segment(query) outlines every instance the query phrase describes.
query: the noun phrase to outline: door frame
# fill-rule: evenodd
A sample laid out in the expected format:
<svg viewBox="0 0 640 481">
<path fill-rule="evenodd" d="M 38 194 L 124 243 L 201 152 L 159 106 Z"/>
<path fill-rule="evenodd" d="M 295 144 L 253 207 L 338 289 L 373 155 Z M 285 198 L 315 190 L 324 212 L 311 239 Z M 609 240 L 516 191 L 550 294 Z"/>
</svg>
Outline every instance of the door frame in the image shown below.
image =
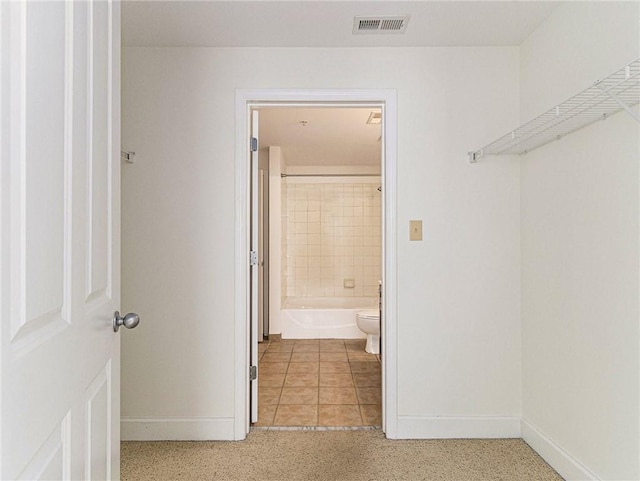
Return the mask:
<svg viewBox="0 0 640 481">
<path fill-rule="evenodd" d="M 235 203 L 234 306 L 234 438 L 240 440 L 245 438 L 250 428 L 249 416 L 250 404 L 249 358 L 250 310 L 249 242 L 250 224 L 249 153 L 251 109 L 257 107 L 330 107 L 364 107 L 381 108 L 383 112 L 382 133 L 382 188 L 383 202 L 382 241 L 383 263 L 382 267 L 383 295 L 383 313 L 382 334 L 384 355 L 382 361 L 382 428 L 388 438 L 397 439 L 397 351 L 396 347 L 397 329 L 396 305 L 397 295 L 397 175 L 397 91 L 393 89 L 326 89 L 319 90 L 297 89 L 262 89 L 250 90 L 240 89 L 236 91 L 235 108 Z"/>
</svg>

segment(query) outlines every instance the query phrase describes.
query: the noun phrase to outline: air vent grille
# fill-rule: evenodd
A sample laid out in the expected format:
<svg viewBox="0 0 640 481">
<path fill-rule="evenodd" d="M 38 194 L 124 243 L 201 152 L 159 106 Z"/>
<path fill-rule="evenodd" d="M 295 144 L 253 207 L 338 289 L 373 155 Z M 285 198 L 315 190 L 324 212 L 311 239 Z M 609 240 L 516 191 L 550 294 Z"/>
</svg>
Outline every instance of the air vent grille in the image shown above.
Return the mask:
<svg viewBox="0 0 640 481">
<path fill-rule="evenodd" d="M 358 24 L 358 30 L 378 30 L 380 27 L 381 21 L 378 19 L 373 19 L 369 20 L 367 19 L 363 19 L 365 20 L 360 20 Z"/>
<path fill-rule="evenodd" d="M 404 20 L 402 19 L 386 19 L 388 20 L 383 20 L 381 23 L 380 29 L 383 30 L 402 30 L 404 25 Z"/>
<path fill-rule="evenodd" d="M 403 15 L 401 16 L 365 17 L 355 17 L 354 19 L 353 34 L 400 34 L 405 32 L 409 19 L 410 15 Z"/>
</svg>

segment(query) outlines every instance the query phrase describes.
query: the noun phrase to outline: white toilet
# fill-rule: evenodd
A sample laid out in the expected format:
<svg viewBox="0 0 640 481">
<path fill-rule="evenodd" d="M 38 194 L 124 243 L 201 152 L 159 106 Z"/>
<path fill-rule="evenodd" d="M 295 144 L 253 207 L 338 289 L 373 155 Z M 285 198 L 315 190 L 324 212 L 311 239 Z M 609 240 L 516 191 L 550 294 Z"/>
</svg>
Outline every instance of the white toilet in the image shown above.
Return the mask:
<svg viewBox="0 0 640 481">
<path fill-rule="evenodd" d="M 367 334 L 367 340 L 365 350 L 367 353 L 374 354 L 379 354 L 380 322 L 380 315 L 379 310 L 375 309 L 359 311 L 356 314 L 356 322 L 359 329 Z"/>
</svg>

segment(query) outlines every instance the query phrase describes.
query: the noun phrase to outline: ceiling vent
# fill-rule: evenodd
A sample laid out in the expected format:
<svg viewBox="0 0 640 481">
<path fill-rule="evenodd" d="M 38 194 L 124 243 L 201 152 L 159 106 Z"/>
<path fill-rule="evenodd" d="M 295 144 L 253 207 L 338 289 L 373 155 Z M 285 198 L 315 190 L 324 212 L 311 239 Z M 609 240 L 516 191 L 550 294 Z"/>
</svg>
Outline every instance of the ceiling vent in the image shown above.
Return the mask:
<svg viewBox="0 0 640 481">
<path fill-rule="evenodd" d="M 368 121 L 367 119 L 367 124 L 373 125 L 376 124 L 381 124 L 382 117 L 382 113 L 378 112 L 372 111 L 369 116 Z"/>
<path fill-rule="evenodd" d="M 407 25 L 409 21 L 410 15 L 403 15 L 401 16 L 386 16 L 364 17 L 355 17 L 354 19 L 353 34 L 401 34 L 405 32 Z"/>
</svg>

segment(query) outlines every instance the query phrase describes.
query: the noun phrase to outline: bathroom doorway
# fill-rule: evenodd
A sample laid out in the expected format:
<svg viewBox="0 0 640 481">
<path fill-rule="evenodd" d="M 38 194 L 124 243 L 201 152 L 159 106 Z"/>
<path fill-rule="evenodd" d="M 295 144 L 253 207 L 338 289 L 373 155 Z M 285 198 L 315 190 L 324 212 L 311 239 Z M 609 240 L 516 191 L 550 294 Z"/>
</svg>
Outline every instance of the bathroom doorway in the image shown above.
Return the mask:
<svg viewBox="0 0 640 481">
<path fill-rule="evenodd" d="M 267 352 L 269 347 L 258 348 L 258 341 L 267 336 L 273 350 L 271 360 L 283 370 L 285 359 L 279 361 L 274 358 L 288 356 L 287 370 L 292 367 L 291 362 L 298 362 L 294 369 L 312 368 L 302 358 L 313 352 L 319 361 L 320 355 L 328 362 L 340 363 L 350 359 L 358 367 L 349 375 L 364 378 L 368 370 L 377 364 L 380 373 L 378 386 L 366 386 L 357 399 L 367 401 L 367 395 L 378 389 L 377 398 L 381 401 L 382 415 L 378 419 L 388 437 L 394 437 L 396 421 L 395 390 L 395 303 L 396 291 L 395 236 L 395 157 L 396 134 L 395 91 L 267 91 L 237 91 L 238 140 L 244 138 L 247 142 L 237 142 L 237 191 L 244 194 L 238 197 L 236 217 L 239 221 L 237 230 L 238 250 L 236 257 L 237 286 L 241 288 L 236 295 L 237 306 L 236 327 L 240 336 L 236 345 L 238 349 L 238 380 L 245 379 L 244 390 L 238 382 L 236 429 L 245 433 L 249 431 L 251 415 L 258 399 L 257 390 L 261 376 L 258 368 L 257 381 L 250 381 L 254 371 L 253 366 L 259 367 L 258 356 Z M 298 207 L 300 211 L 305 210 L 307 214 L 316 210 L 314 197 L 323 197 L 323 188 L 335 198 L 347 198 L 346 205 L 334 206 L 353 215 L 354 207 L 365 209 L 364 199 L 369 198 L 368 209 L 378 209 L 379 244 L 373 239 L 358 247 L 359 253 L 371 257 L 378 253 L 378 267 L 361 265 L 359 274 L 345 275 L 346 271 L 341 263 L 338 276 L 340 283 L 334 278 L 328 286 L 328 277 L 313 280 L 309 268 L 328 275 L 331 266 L 314 265 L 309 267 L 310 258 L 297 257 L 303 262 L 294 279 L 283 277 L 275 284 L 272 276 L 273 272 L 296 273 L 295 267 L 286 266 L 287 256 L 280 252 L 275 261 L 273 254 L 269 253 L 271 271 L 268 275 L 270 288 L 280 287 L 280 300 L 284 291 L 302 292 L 305 301 L 313 294 L 321 294 L 319 298 L 328 297 L 324 293 L 349 292 L 345 297 L 353 299 L 358 291 L 367 292 L 372 305 L 355 306 L 352 315 L 361 308 L 378 308 L 377 293 L 379 280 L 383 281 L 381 291 L 384 299 L 381 332 L 384 346 L 382 363 L 371 363 L 355 358 L 368 355 L 364 349 L 364 333 L 354 336 L 337 337 L 333 334 L 311 338 L 307 336 L 292 335 L 297 338 L 278 340 L 283 318 L 275 319 L 270 316 L 274 309 L 273 296 L 269 295 L 269 316 L 271 324 L 263 337 L 257 335 L 257 316 L 250 316 L 256 309 L 251 299 L 257 299 L 256 291 L 251 289 L 251 281 L 258 278 L 251 275 L 251 268 L 241 264 L 241 252 L 250 252 L 257 243 L 252 243 L 253 226 L 258 224 L 251 222 L 249 193 L 252 185 L 258 186 L 257 158 L 266 146 L 261 140 L 253 141 L 250 137 L 257 137 L 258 129 L 251 131 L 252 125 L 257 126 L 265 120 L 258 120 L 260 111 L 296 110 L 296 119 L 291 127 L 310 132 L 313 125 L 305 112 L 318 111 L 327 114 L 332 109 L 341 109 L 342 114 L 367 111 L 364 122 L 373 131 L 378 125 L 376 134 L 378 165 L 347 165 L 343 162 L 324 165 L 323 170 L 317 165 L 291 165 L 276 175 L 269 169 L 269 190 L 277 179 L 280 183 L 279 194 L 287 200 L 302 196 L 306 197 L 307 207 Z M 359 231 L 348 236 L 347 243 L 355 236 L 362 238 L 365 230 L 374 231 L 376 226 L 361 224 L 348 226 Z M 294 226 L 301 238 L 309 235 L 309 225 L 308 218 Z M 270 220 L 269 246 L 274 248 L 272 233 L 278 232 L 283 236 L 283 228 L 274 229 Z M 270 145 L 273 150 L 274 157 L 282 156 L 282 146 Z M 248 325 L 242 321 L 242 312 L 249 317 L 251 321 Z M 286 220 L 288 212 L 283 207 L 280 218 Z M 373 424 L 360 418 L 356 425 Z M 255 169 L 251 169 L 250 157 L 255 157 Z M 278 269 L 273 266 L 279 259 L 281 264 Z M 342 357 L 340 361 L 328 361 L 338 356 Z M 321 223 L 311 230 L 322 229 Z M 309 281 L 300 286 L 300 279 Z M 314 373 L 302 373 L 312 378 Z M 290 184 L 293 188 L 291 193 L 287 193 Z M 297 352 L 296 360 L 292 361 L 292 356 Z M 245 344 L 240 345 L 240 339 L 245 339 Z M 378 199 L 376 206 L 373 193 Z M 269 196 L 269 203 L 272 198 L 273 191 Z M 257 212 L 257 204 L 252 211 Z M 318 247 L 322 253 L 322 243 Z M 332 368 L 340 369 L 336 364 Z M 356 247 L 349 244 L 349 249 Z M 322 216 L 321 209 L 317 215 Z M 294 218 L 302 219 L 294 214 Z"/>
<path fill-rule="evenodd" d="M 379 293 L 382 273 L 382 109 L 378 107 L 340 106 L 268 106 L 255 108 L 259 126 L 254 159 L 257 170 L 257 294 L 258 300 L 257 405 L 252 401 L 252 421 L 256 427 L 313 426 L 329 427 L 352 426 L 382 427 Z M 264 197 L 262 176 L 267 171 L 269 196 Z M 266 224 L 269 232 L 268 244 L 261 235 Z M 272 267 L 265 282 L 265 264 Z M 268 299 L 269 310 L 263 309 Z M 261 333 L 264 320 L 265 332 Z"/>
</svg>

